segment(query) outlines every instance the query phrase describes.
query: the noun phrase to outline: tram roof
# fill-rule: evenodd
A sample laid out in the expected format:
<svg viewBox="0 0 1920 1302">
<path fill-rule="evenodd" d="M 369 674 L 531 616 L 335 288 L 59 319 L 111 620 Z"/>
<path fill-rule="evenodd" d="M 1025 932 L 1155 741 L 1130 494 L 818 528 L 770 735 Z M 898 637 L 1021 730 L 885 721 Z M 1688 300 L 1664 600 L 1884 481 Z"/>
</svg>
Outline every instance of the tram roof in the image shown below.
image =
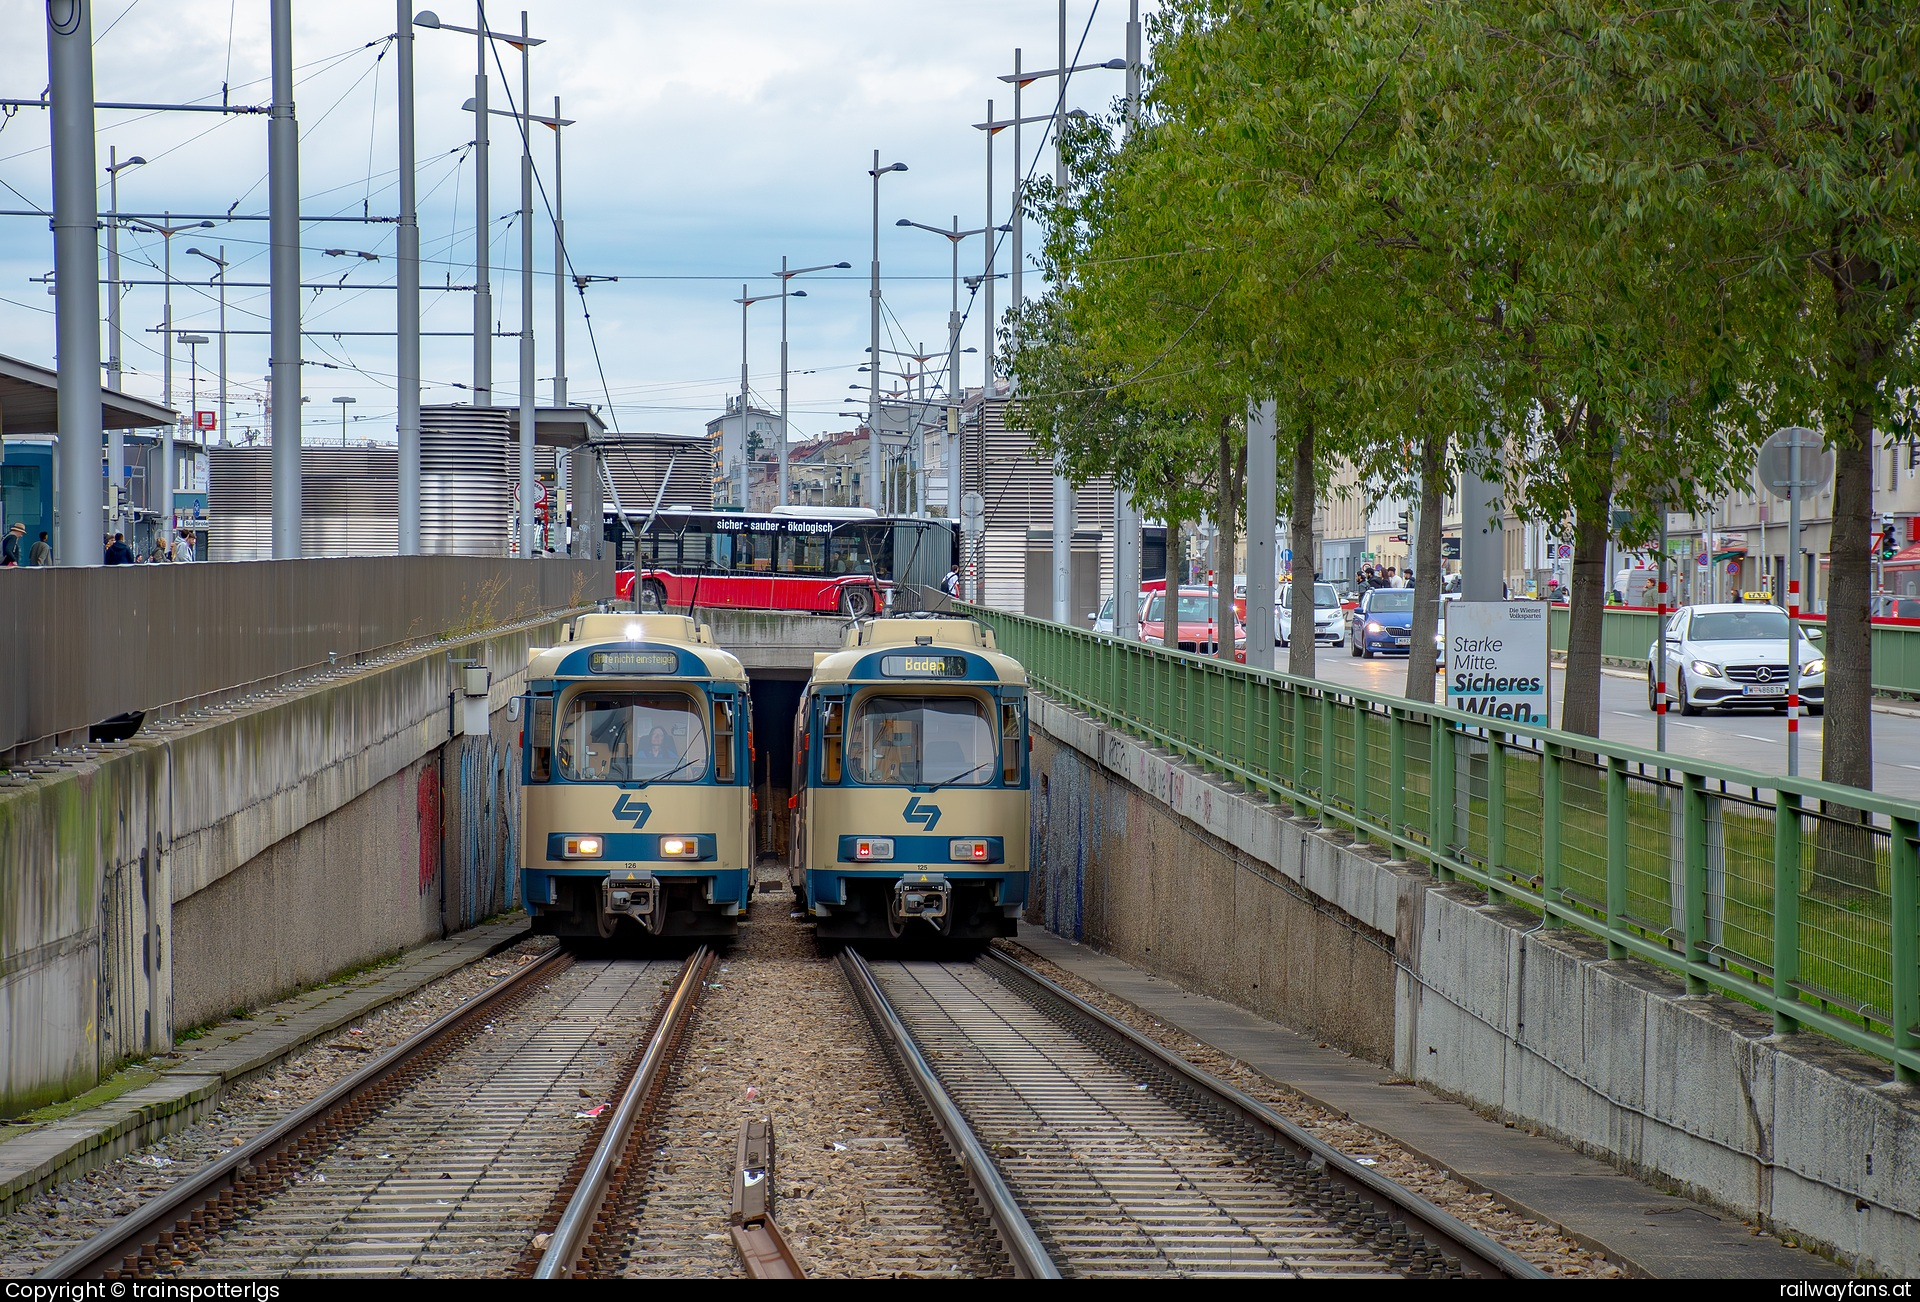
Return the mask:
<svg viewBox="0 0 1920 1302">
<path fill-rule="evenodd" d="M 588 646 L 634 646 L 669 647 L 690 654 L 705 666 L 709 678 L 731 682 L 746 682 L 746 673 L 739 658 L 715 644 L 710 627 L 682 614 L 632 613 L 594 613 L 578 616 L 568 631 L 568 639 L 553 647 L 531 649 L 529 653 L 529 679 L 550 679 L 558 675 L 564 660 Z"/>
<path fill-rule="evenodd" d="M 998 651 L 993 631 L 985 625 L 972 620 L 952 618 L 895 618 L 866 619 L 847 630 L 841 650 L 816 656 L 813 678 L 815 682 L 882 681 L 945 682 L 977 685 L 985 681 L 1019 685 L 1028 680 L 1023 666 L 1014 658 Z M 960 651 L 977 658 L 993 671 L 991 680 L 972 676 L 947 678 L 862 672 L 861 665 L 883 652 L 912 651 L 920 648 Z"/>
</svg>

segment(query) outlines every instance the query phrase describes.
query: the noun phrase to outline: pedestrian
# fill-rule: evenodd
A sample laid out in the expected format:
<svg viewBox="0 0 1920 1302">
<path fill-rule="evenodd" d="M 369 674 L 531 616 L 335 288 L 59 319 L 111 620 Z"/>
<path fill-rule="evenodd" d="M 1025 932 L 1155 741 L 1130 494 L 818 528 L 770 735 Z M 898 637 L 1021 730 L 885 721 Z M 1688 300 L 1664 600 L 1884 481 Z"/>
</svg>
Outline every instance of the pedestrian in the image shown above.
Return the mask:
<svg viewBox="0 0 1920 1302">
<path fill-rule="evenodd" d="M 25 533 L 25 524 L 15 522 L 0 542 L 0 567 L 17 567 L 23 563 L 22 546 Z"/>
<path fill-rule="evenodd" d="M 135 560 L 134 554 L 127 544 L 123 533 L 115 532 L 104 556 L 104 563 L 108 565 L 132 564 Z"/>
<path fill-rule="evenodd" d="M 189 563 L 195 561 L 195 553 L 193 535 L 190 531 L 178 531 L 175 536 L 172 552 L 172 561 L 179 563 Z"/>
<path fill-rule="evenodd" d="M 941 582 L 940 587 L 950 598 L 958 598 L 960 583 L 957 566 L 952 566 Z"/>
<path fill-rule="evenodd" d="M 156 531 L 153 544 L 146 559 L 150 563 L 163 563 L 171 560 L 171 549 L 164 533 Z"/>
<path fill-rule="evenodd" d="M 53 553 L 49 540 L 49 534 L 44 531 L 39 534 L 38 541 L 34 543 L 30 553 L 28 564 L 35 567 L 45 567 L 53 565 Z"/>
</svg>

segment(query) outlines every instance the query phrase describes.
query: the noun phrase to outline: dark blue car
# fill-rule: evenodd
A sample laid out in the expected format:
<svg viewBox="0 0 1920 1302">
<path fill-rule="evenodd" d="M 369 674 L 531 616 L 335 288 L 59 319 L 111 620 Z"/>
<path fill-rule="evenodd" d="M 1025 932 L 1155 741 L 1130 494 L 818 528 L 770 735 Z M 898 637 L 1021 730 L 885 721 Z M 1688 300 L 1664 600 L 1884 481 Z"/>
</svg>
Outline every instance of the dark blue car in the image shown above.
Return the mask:
<svg viewBox="0 0 1920 1302">
<path fill-rule="evenodd" d="M 1412 589 L 1379 588 L 1367 591 L 1352 616 L 1351 645 L 1354 657 L 1371 657 L 1376 654 L 1409 654 L 1414 593 Z"/>
</svg>

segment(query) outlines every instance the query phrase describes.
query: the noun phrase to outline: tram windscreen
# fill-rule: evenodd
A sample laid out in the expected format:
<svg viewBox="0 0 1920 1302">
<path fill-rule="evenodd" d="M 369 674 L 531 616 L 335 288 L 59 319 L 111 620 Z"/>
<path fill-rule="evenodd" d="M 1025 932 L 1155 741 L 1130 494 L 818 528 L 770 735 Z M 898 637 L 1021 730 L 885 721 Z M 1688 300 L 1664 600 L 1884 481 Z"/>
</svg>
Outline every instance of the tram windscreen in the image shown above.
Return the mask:
<svg viewBox="0 0 1920 1302">
<path fill-rule="evenodd" d="M 970 696 L 919 696 L 872 694 L 860 701 L 847 742 L 847 766 L 854 781 L 871 784 L 916 785 L 985 785 L 992 781 L 998 753 L 996 734 L 985 703 Z"/>
<path fill-rule="evenodd" d="M 708 760 L 707 734 L 698 702 L 683 693 L 610 691 L 587 691 L 570 698 L 555 751 L 562 776 L 571 781 L 696 781 L 705 776 Z"/>
</svg>

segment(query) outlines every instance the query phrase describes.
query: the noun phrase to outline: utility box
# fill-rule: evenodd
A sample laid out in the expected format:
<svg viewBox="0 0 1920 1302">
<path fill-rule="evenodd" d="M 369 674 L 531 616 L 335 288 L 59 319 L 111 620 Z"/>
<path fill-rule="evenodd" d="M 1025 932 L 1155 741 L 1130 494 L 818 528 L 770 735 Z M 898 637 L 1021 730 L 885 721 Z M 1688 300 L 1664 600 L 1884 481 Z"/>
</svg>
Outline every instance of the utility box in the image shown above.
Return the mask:
<svg viewBox="0 0 1920 1302">
<path fill-rule="evenodd" d="M 487 666 L 463 668 L 460 672 L 459 733 L 463 735 L 481 736 L 490 733 L 489 695 L 491 684 L 491 671 Z"/>
</svg>

